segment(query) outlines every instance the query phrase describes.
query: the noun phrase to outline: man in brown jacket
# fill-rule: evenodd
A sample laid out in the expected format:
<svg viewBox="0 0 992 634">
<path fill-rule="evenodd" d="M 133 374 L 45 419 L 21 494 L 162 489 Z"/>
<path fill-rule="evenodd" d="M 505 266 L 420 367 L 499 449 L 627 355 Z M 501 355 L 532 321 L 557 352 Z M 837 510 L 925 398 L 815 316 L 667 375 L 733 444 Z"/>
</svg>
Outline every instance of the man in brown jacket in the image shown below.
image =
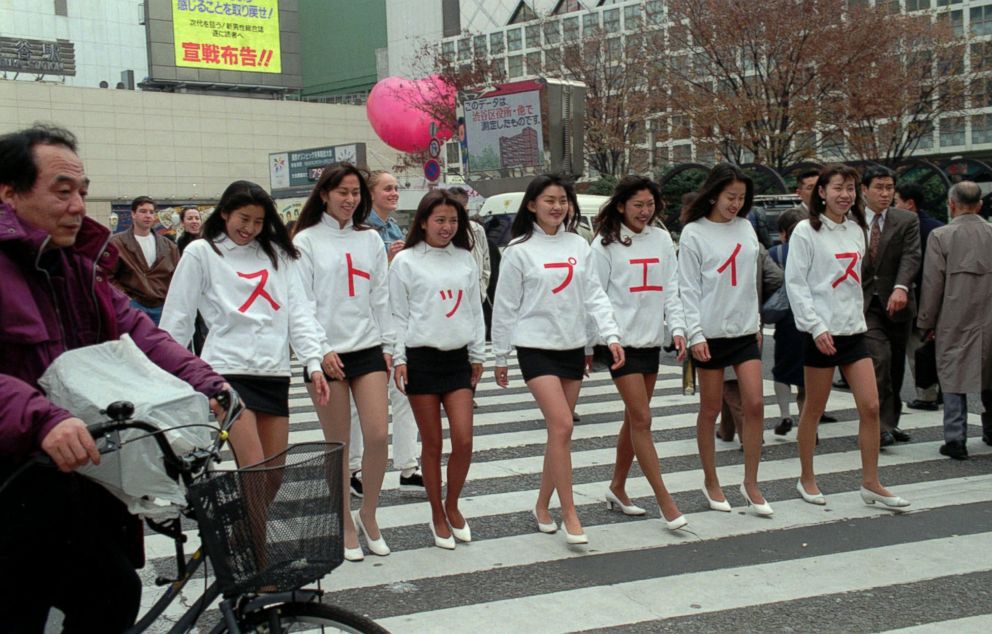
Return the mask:
<svg viewBox="0 0 992 634">
<path fill-rule="evenodd" d="M 931 232 L 927 245 L 926 267 L 924 271 L 918 325 L 936 343 L 938 378 L 944 393 L 944 445 L 939 448 L 941 454 L 960 460 L 968 458 L 966 446 L 967 410 L 966 393 L 980 393 L 985 411 L 982 415 L 983 441 L 992 446 L 992 313 L 989 309 L 989 299 L 992 295 L 992 226 L 978 214 L 982 206 L 982 190 L 973 182 L 963 181 L 950 188 L 949 195 L 950 223 Z"/>
<path fill-rule="evenodd" d="M 867 251 L 863 260 L 862 279 L 865 315 L 867 327 L 866 341 L 873 359 L 879 398 L 882 447 L 910 440 L 910 436 L 898 428 L 902 404 L 900 393 L 904 378 L 906 349 L 913 320 L 916 314 L 916 301 L 913 287 L 921 260 L 919 221 L 915 213 L 892 207 L 895 187 L 895 174 L 883 166 L 872 166 L 865 170 L 862 180 L 862 194 L 866 202 L 865 216 L 869 226 L 866 238 Z"/>
<path fill-rule="evenodd" d="M 155 202 L 147 196 L 141 196 L 132 200 L 132 228 L 114 235 L 110 241 L 119 254 L 116 268 L 112 272 L 111 283 L 131 298 L 131 306 L 145 313 L 158 325 L 166 295 L 179 258 L 178 248 L 175 244 L 152 230 L 157 220 Z"/>
</svg>

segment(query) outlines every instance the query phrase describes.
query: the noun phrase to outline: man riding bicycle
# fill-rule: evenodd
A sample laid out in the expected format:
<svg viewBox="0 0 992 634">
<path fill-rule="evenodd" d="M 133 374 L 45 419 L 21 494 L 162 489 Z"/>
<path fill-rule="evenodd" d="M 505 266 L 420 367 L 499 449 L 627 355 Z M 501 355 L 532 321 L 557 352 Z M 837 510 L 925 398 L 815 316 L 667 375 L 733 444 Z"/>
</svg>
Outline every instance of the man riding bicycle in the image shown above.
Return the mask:
<svg viewBox="0 0 992 634">
<path fill-rule="evenodd" d="M 0 395 L 0 486 L 35 454 L 42 451 L 59 467 L 30 466 L 0 492 L 0 608 L 10 632 L 43 632 L 51 606 L 65 612 L 65 632 L 121 632 L 135 622 L 142 587 L 134 568 L 143 565 L 142 525 L 117 499 L 100 486 L 72 471 L 100 457 L 83 421 L 49 402 L 38 386 L 38 379 L 64 351 L 116 339 L 126 333 L 153 362 L 211 398 L 226 388 L 223 378 L 154 325 L 144 313 L 130 307 L 128 298 L 109 284 L 106 277 L 117 257 L 107 229 L 86 216 L 85 198 L 89 184 L 71 132 L 39 125 L 0 137 Z"/>
</svg>

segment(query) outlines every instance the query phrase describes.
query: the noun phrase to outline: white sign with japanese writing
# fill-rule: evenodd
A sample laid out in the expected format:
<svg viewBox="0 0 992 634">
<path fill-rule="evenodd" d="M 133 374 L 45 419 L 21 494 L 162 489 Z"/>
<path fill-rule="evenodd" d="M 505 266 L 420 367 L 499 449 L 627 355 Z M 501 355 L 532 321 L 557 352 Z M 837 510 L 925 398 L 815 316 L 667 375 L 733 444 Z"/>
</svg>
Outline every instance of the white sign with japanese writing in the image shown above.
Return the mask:
<svg viewBox="0 0 992 634">
<path fill-rule="evenodd" d="M 493 171 L 514 168 L 540 168 L 544 162 L 542 125 L 539 90 L 522 92 L 464 101 L 465 136 L 467 148 L 467 165 L 469 172 Z"/>
</svg>

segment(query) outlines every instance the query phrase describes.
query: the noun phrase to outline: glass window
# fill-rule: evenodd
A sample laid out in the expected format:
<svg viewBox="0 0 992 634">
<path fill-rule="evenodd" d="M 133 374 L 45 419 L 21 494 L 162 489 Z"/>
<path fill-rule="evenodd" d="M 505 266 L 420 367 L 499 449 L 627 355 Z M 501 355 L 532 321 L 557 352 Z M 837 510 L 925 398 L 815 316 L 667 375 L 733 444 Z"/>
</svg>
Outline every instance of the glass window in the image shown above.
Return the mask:
<svg viewBox="0 0 992 634">
<path fill-rule="evenodd" d="M 522 47 L 522 31 L 520 28 L 517 28 L 506 31 L 507 39 L 507 49 L 511 52 L 520 51 Z"/>
<path fill-rule="evenodd" d="M 673 163 L 679 163 L 688 162 L 692 160 L 692 146 L 689 144 L 684 144 L 680 145 L 677 145 L 672 148 L 673 152 Z"/>
<path fill-rule="evenodd" d="M 545 44 L 548 45 L 558 44 L 561 40 L 560 27 L 560 22 L 556 20 L 551 20 L 547 22 L 543 26 Z"/>
<path fill-rule="evenodd" d="M 523 55 L 516 55 L 508 57 L 508 76 L 511 78 L 519 77 L 523 75 Z"/>
<path fill-rule="evenodd" d="M 486 35 L 478 35 L 473 37 L 473 43 L 474 55 L 477 57 L 484 57 L 488 55 L 487 40 Z"/>
<path fill-rule="evenodd" d="M 613 8 L 615 9 L 610 9 L 603 12 L 603 27 L 605 32 L 611 34 L 620 32 L 620 14 L 619 9 Z"/>
<path fill-rule="evenodd" d="M 594 32 L 598 30 L 600 25 L 599 20 L 599 12 L 591 12 L 582 16 L 583 34 L 587 37 L 591 36 Z"/>
<path fill-rule="evenodd" d="M 537 75 L 541 74 L 543 70 L 542 63 L 542 54 L 539 50 L 535 52 L 531 52 L 526 55 L 526 64 L 527 74 L 532 75 Z"/>
<path fill-rule="evenodd" d="M 463 38 L 458 40 L 458 60 L 466 60 L 471 58 L 471 40 L 468 38 Z"/>
<path fill-rule="evenodd" d="M 494 32 L 489 35 L 491 53 L 494 55 L 500 55 L 505 51 L 504 36 L 503 32 Z"/>
<path fill-rule="evenodd" d="M 992 70 L 992 42 L 987 41 L 975 43 L 970 46 L 970 63 L 972 72 L 978 72 Z"/>
<path fill-rule="evenodd" d="M 963 0 L 937 0 L 937 6 L 942 7 L 956 4 L 960 4 Z"/>
<path fill-rule="evenodd" d="M 545 67 L 549 73 L 557 74 L 557 72 L 561 70 L 562 60 L 561 49 L 552 48 L 545 51 Z"/>
<path fill-rule="evenodd" d="M 627 30 L 635 30 L 641 26 L 643 14 L 642 8 L 638 5 L 632 5 L 624 7 L 624 28 Z"/>
<path fill-rule="evenodd" d="M 986 5 L 971 8 L 969 17 L 971 33 L 975 35 L 985 35 L 992 34 L 992 5 Z"/>
<path fill-rule="evenodd" d="M 608 62 L 617 62 L 621 61 L 622 55 L 622 45 L 621 38 L 617 37 L 611 37 L 606 40 L 606 54 Z"/>
<path fill-rule="evenodd" d="M 442 55 L 445 59 L 449 60 L 453 60 L 455 55 L 455 43 L 452 41 L 444 41 L 442 44 Z"/>
<path fill-rule="evenodd" d="M 910 127 L 914 129 L 918 129 L 922 127 L 924 131 L 921 136 L 916 147 L 917 150 L 931 150 L 934 144 L 933 137 L 933 126 L 931 122 L 923 122 L 921 123 L 911 123 Z"/>
<path fill-rule="evenodd" d="M 940 120 L 939 125 L 939 142 L 942 148 L 952 146 L 960 146 L 965 144 L 965 117 L 949 117 Z"/>
<path fill-rule="evenodd" d="M 906 0 L 906 11 L 927 10 L 931 8 L 931 0 Z"/>
<path fill-rule="evenodd" d="M 963 26 L 964 16 L 963 10 L 957 10 L 939 14 L 939 18 L 949 22 L 954 34 L 959 37 L 963 36 L 964 28 Z"/>
<path fill-rule="evenodd" d="M 579 40 L 579 22 L 577 17 L 566 17 L 562 21 L 564 36 L 564 40 L 568 42 Z"/>
<path fill-rule="evenodd" d="M 684 139 L 689 138 L 690 134 L 689 122 L 687 117 L 683 115 L 674 115 L 671 117 L 672 133 L 672 139 Z"/>
<path fill-rule="evenodd" d="M 987 144 L 992 143 L 992 115 L 986 114 L 971 117 L 972 129 L 972 142 L 975 144 Z"/>
<path fill-rule="evenodd" d="M 669 149 L 667 146 L 657 145 L 654 147 L 653 166 L 657 168 L 668 165 L 669 161 Z"/>
<path fill-rule="evenodd" d="M 649 23 L 656 25 L 662 25 L 664 22 L 664 5 L 662 0 L 648 0 L 645 4 L 645 12 Z"/>
<path fill-rule="evenodd" d="M 461 161 L 459 151 L 459 142 L 450 142 L 445 144 L 446 150 L 446 163 L 450 166 L 456 166 L 461 164 Z"/>
<path fill-rule="evenodd" d="M 539 48 L 541 45 L 541 26 L 538 24 L 527 25 L 525 30 L 526 48 Z"/>
</svg>

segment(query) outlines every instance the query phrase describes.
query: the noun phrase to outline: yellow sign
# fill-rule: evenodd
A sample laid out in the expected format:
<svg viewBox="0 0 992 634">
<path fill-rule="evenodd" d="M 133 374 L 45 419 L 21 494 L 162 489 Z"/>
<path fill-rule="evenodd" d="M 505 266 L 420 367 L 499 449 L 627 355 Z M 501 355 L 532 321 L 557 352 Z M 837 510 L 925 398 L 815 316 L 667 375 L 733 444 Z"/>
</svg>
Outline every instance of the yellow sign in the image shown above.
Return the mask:
<svg viewBox="0 0 992 634">
<path fill-rule="evenodd" d="M 281 63 L 278 0 L 172 0 L 176 66 L 180 67 L 272 73 L 281 73 Z"/>
</svg>

